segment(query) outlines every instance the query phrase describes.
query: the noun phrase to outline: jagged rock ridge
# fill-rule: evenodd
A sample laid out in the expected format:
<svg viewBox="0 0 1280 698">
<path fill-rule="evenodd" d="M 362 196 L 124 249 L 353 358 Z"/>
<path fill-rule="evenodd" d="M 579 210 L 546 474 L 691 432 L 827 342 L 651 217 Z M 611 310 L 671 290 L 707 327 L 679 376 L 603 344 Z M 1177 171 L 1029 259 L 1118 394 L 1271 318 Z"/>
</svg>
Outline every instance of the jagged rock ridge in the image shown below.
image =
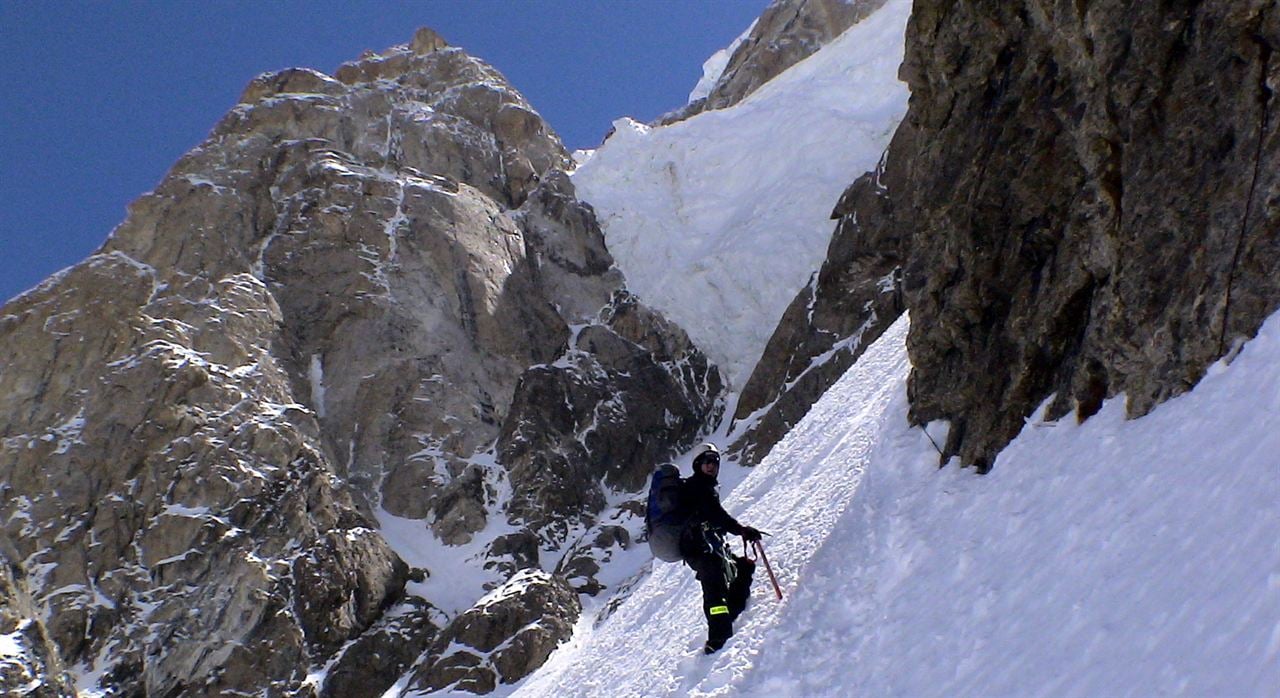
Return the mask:
<svg viewBox="0 0 1280 698">
<path fill-rule="evenodd" d="M 550 565 L 578 571 L 575 589 L 593 591 L 594 522 L 609 489 L 636 489 L 653 460 L 692 444 L 717 411 L 720 376 L 682 332 L 627 294 L 589 207 L 577 201 L 563 171 L 570 159 L 548 126 L 492 68 L 422 29 L 412 42 L 343 66 L 331 77 L 304 68 L 260 76 L 203 143 L 179 161 L 154 192 L 140 198 L 100 252 L 0 310 L 0 351 L 14 358 L 0 376 L 0 481 L 4 483 L 4 530 L 61 658 L 87 682 L 125 693 L 204 695 L 266 691 L 272 694 L 379 695 L 429 646 L 463 608 L 440 608 L 429 599 L 402 599 L 405 584 L 445 570 L 410 570 L 378 532 L 384 515 L 423 520 L 419 534 L 462 545 L 496 522 L 516 531 L 472 559 L 495 585 L 546 556 Z M 554 603 L 567 619 L 496 670 L 541 655 L 567 634 L 577 610 L 527 584 L 521 604 Z M 322 685 L 308 673 L 328 665 L 329 682 Z"/>
<path fill-rule="evenodd" d="M 901 266 L 905 305 L 912 312 L 910 393 L 913 421 L 949 420 L 952 426 L 942 452 L 985 470 L 1031 412 L 1053 395 L 1047 416 L 1091 415 L 1106 397 L 1126 393 L 1131 416 L 1193 386 L 1209 364 L 1255 331 L 1280 302 L 1280 153 L 1275 96 L 1280 80 L 1280 12 L 1267 0 L 1176 5 L 1039 1 L 952 3 L 916 0 L 901 74 L 912 89 L 910 108 L 877 174 L 856 181 L 842 198 L 840 227 L 818 284 L 800 295 L 774 338 L 778 356 L 758 368 L 763 394 L 801 415 L 832 380 L 829 376 L 779 399 L 797 374 L 838 376 L 840 372 L 808 369 L 814 358 L 866 327 L 858 302 L 879 276 Z M 824 310 L 845 306 L 853 313 L 832 321 Z M 888 319 L 873 307 L 876 326 Z"/>
<path fill-rule="evenodd" d="M 760 17 L 730 56 L 723 71 L 706 96 L 662 117 L 658 122 L 665 125 L 688 118 L 704 111 L 730 107 L 744 99 L 761 86 L 793 65 L 813 54 L 850 27 L 883 6 L 886 0 L 775 0 L 762 13 Z"/>
</svg>

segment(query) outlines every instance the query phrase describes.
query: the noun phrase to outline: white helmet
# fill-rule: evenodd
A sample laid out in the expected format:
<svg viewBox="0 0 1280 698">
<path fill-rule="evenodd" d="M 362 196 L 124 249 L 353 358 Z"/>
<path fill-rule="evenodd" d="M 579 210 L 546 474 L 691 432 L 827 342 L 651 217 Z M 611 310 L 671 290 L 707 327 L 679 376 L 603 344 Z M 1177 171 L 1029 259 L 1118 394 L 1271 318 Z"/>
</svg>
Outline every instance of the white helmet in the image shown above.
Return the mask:
<svg viewBox="0 0 1280 698">
<path fill-rule="evenodd" d="M 699 448 L 699 453 L 693 460 L 693 466 L 696 470 L 704 460 L 713 460 L 718 464 L 720 460 L 720 453 L 717 447 L 711 443 L 704 443 Z"/>
</svg>

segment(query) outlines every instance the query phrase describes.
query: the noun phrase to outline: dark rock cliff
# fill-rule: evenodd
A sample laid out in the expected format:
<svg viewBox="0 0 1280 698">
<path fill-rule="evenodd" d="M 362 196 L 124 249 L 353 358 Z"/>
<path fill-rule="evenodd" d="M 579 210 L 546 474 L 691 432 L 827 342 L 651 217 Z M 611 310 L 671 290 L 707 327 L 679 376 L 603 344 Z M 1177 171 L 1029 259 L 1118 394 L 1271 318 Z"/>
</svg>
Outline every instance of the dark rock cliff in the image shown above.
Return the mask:
<svg viewBox="0 0 1280 698">
<path fill-rule="evenodd" d="M 861 260 L 878 259 L 860 282 L 834 282 L 839 275 L 825 269 L 801 306 L 856 306 L 850 287 L 864 286 L 902 261 L 902 292 L 913 319 L 908 345 L 913 367 L 909 388 L 913 421 L 951 420 L 945 454 L 985 469 L 1040 404 L 1053 395 L 1047 416 L 1090 416 L 1105 398 L 1125 392 L 1132 416 L 1192 387 L 1209 364 L 1252 335 L 1280 301 L 1280 142 L 1275 94 L 1280 84 L 1280 9 L 1269 0 L 1158 3 L 1043 1 L 957 3 L 917 0 L 909 27 L 902 76 L 913 90 L 908 114 L 889 149 L 880 175 L 853 184 L 838 210 L 843 216 L 828 264 L 855 275 Z M 761 370 L 791 377 L 804 370 L 810 357 L 861 328 L 857 306 L 830 338 L 832 322 L 794 317 L 778 333 L 808 338 Z M 830 381 L 795 398 L 806 410 Z M 852 245 L 862 250 L 852 257 L 840 251 Z M 872 179 L 886 184 L 877 196 Z"/>
<path fill-rule="evenodd" d="M 1126 392 L 1131 416 L 1194 386 L 1208 365 L 1255 331 L 1280 302 L 1280 129 L 1275 92 L 1280 86 L 1280 10 L 1272 0 L 1210 2 L 1127 2 L 917 3 L 903 74 L 914 90 L 907 127 L 918 131 L 910 158 L 916 226 L 905 290 L 914 321 L 908 345 L 914 368 L 909 386 L 914 420 L 950 419 L 953 426 L 945 451 L 982 468 L 1019 431 L 1024 417 L 1055 393 L 1048 417 L 1093 414 L 1103 398 Z"/>
</svg>

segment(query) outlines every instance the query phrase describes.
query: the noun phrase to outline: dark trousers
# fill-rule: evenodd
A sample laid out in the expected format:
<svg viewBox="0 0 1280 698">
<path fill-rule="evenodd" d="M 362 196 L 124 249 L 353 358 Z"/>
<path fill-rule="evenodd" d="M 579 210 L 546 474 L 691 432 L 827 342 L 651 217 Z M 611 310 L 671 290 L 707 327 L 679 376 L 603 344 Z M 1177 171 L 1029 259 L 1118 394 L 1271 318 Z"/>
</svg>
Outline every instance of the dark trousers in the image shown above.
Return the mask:
<svg viewBox="0 0 1280 698">
<path fill-rule="evenodd" d="M 733 633 L 733 622 L 743 611 L 750 593 L 750 587 L 755 564 L 747 558 L 732 556 L 722 549 L 702 548 L 686 557 L 685 562 L 693 569 L 702 589 L 703 610 L 708 624 L 708 643 L 718 649 Z"/>
</svg>

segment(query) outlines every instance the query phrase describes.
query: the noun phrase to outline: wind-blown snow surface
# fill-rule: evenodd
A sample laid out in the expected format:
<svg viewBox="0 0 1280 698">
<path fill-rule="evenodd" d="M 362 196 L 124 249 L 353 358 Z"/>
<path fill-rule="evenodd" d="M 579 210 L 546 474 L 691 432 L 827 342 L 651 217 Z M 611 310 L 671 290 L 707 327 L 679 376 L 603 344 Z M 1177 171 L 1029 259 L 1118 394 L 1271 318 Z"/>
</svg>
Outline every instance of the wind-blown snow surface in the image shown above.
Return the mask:
<svg viewBox="0 0 1280 698">
<path fill-rule="evenodd" d="M 905 318 L 882 337 L 725 501 L 739 519 L 772 532 L 766 546 L 787 598 L 776 602 L 762 572 L 736 635 L 722 652 L 707 658 L 698 652 L 705 632 L 693 575 L 681 565 L 660 565 L 613 617 L 594 630 L 586 624 L 516 695 L 1001 696 L 1203 695 L 1275 696 L 1280 682 L 1280 326 L 1280 315 L 1272 317 L 1229 367 L 1218 363 L 1192 392 L 1165 403 L 1141 419 L 1125 421 L 1122 399 L 1114 399 L 1084 425 L 1031 421 L 984 477 L 953 466 L 939 470 L 927 438 L 905 422 Z"/>
<path fill-rule="evenodd" d="M 908 90 L 895 76 L 904 52 L 904 33 L 911 1 L 893 0 L 810 57 L 777 76 L 735 107 L 705 113 L 669 126 L 651 129 L 625 118 L 615 123 L 616 132 L 572 175 L 580 197 L 596 208 L 610 248 L 632 291 L 682 326 L 720 367 L 733 387 L 741 388 L 788 303 L 820 265 L 833 230 L 830 214 L 844 187 L 876 164 L 906 110 Z"/>
</svg>

